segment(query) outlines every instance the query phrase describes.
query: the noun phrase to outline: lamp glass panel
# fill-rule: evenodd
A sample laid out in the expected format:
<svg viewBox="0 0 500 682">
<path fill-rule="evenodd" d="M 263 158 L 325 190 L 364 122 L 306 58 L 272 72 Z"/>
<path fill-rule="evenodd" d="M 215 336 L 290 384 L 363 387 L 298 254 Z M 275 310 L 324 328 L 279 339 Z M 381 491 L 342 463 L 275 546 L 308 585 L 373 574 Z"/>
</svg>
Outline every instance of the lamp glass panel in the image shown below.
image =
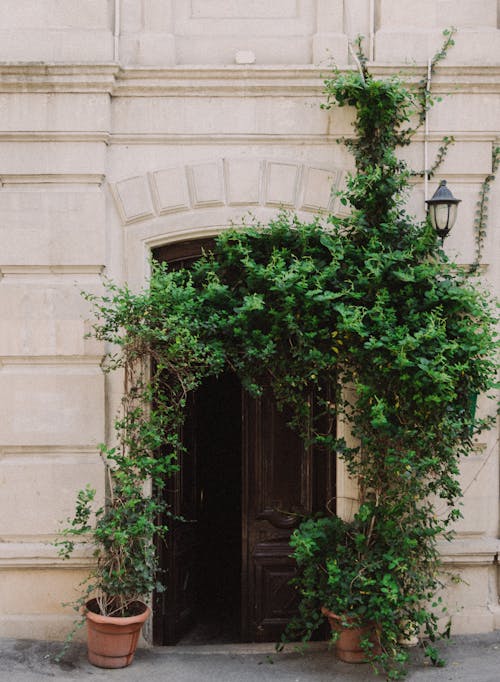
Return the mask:
<svg viewBox="0 0 500 682">
<path fill-rule="evenodd" d="M 435 224 L 436 229 L 443 230 L 448 228 L 449 224 L 450 210 L 450 206 L 447 204 L 438 204 L 433 207 L 434 208 Z"/>
<path fill-rule="evenodd" d="M 451 204 L 449 208 L 449 214 L 448 229 L 451 229 L 455 223 L 457 216 L 457 214 L 458 204 Z"/>
</svg>

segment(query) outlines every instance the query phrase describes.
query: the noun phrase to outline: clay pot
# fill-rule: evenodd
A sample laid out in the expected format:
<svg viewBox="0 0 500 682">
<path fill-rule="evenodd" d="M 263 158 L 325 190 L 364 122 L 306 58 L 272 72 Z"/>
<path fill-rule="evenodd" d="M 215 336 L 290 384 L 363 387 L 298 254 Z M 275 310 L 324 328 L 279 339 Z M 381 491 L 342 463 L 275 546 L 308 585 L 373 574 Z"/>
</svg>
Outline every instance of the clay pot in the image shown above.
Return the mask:
<svg viewBox="0 0 500 682">
<path fill-rule="evenodd" d="M 371 652 L 373 656 L 381 653 L 380 643 L 376 625 L 373 623 L 368 623 L 359 627 L 345 627 L 342 622 L 351 623 L 355 620 L 348 617 L 342 617 L 333 613 L 324 607 L 320 610 L 328 618 L 332 631 L 339 633 L 336 643 L 336 655 L 339 660 L 350 663 L 364 663 L 369 662 L 371 656 L 361 647 L 361 640 L 368 638 L 373 645 Z"/>
<path fill-rule="evenodd" d="M 88 659 L 94 666 L 110 669 L 127 667 L 133 660 L 142 626 L 149 616 L 151 612 L 150 608 L 140 602 L 136 602 L 138 614 L 130 617 L 121 617 L 103 616 L 95 612 L 97 608 L 96 601 L 92 600 L 86 604 L 87 610 L 86 616 L 87 620 L 88 642 Z"/>
</svg>

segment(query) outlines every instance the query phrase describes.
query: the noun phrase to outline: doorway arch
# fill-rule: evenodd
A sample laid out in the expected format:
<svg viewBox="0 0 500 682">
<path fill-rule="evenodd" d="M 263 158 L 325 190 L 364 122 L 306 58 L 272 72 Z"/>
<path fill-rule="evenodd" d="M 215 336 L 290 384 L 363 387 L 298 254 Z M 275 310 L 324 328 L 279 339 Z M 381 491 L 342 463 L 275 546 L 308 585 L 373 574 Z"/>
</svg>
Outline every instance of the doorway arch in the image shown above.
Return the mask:
<svg viewBox="0 0 500 682">
<path fill-rule="evenodd" d="M 336 493 L 336 463 L 333 457 L 309 447 L 287 426 L 290 416 L 279 412 L 269 391 L 256 400 L 244 391 L 235 376 L 228 374 L 220 378 L 207 380 L 190 399 L 183 434 L 186 453 L 181 456 L 180 469 L 169 487 L 168 500 L 173 513 L 187 520 L 171 524 L 167 548 L 160 548 L 161 565 L 167 576 L 167 592 L 156 596 L 154 615 L 154 641 L 158 644 L 174 644 L 199 625 L 194 641 L 276 641 L 295 611 L 295 594 L 289 583 L 296 568 L 290 558 L 289 536 L 301 517 L 323 509 Z M 154 258 L 177 267 L 187 267 L 214 243 L 212 237 L 174 242 L 152 250 Z"/>
</svg>

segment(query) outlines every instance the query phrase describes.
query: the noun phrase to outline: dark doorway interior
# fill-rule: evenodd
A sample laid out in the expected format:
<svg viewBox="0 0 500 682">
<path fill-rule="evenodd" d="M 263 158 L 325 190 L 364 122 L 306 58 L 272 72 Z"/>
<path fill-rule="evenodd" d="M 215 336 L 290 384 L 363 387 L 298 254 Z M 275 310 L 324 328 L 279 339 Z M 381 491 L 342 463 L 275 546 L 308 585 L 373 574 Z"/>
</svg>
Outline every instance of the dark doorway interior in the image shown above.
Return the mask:
<svg viewBox="0 0 500 682">
<path fill-rule="evenodd" d="M 241 517 L 242 463 L 241 442 L 241 385 L 235 374 L 227 373 L 221 377 L 207 379 L 192 398 L 193 402 L 185 427 L 189 447 L 196 448 L 197 507 L 197 533 L 195 555 L 196 625 L 183 637 L 182 643 L 221 643 L 240 641 L 241 602 Z"/>
</svg>

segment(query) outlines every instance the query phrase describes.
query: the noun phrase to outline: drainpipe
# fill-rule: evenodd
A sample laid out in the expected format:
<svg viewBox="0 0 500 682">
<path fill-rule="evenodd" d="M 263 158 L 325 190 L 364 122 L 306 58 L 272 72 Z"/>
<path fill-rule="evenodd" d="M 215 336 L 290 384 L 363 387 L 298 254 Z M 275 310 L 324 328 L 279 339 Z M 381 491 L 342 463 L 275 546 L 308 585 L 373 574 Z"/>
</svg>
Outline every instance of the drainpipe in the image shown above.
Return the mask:
<svg viewBox="0 0 500 682">
<path fill-rule="evenodd" d="M 114 9 L 114 61 L 117 62 L 119 61 L 119 48 L 120 26 L 120 0 L 115 0 Z"/>
<path fill-rule="evenodd" d="M 373 62 L 375 58 L 375 4 L 375 0 L 370 0 L 369 11 L 369 61 Z"/>
</svg>

